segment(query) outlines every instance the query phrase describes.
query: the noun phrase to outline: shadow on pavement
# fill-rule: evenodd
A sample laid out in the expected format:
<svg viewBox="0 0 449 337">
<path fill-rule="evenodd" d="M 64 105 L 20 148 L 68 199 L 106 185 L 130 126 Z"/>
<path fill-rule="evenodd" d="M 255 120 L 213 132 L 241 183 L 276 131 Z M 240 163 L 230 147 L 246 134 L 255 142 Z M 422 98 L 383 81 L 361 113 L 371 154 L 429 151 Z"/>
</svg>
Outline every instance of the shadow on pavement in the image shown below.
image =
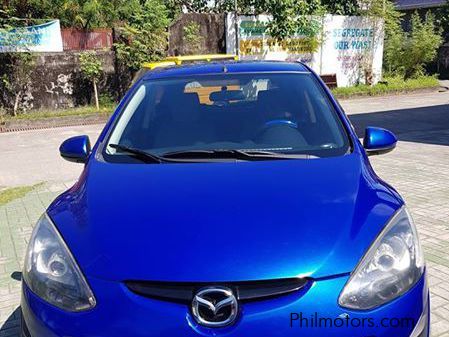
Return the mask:
<svg viewBox="0 0 449 337">
<path fill-rule="evenodd" d="M 449 145 L 449 105 L 439 105 L 426 107 L 396 110 L 348 115 L 359 137 L 363 137 L 364 133 L 364 129 L 368 126 L 374 126 L 386 128 L 395 133 L 401 141 L 443 145 Z"/>
<path fill-rule="evenodd" d="M 21 314 L 20 307 L 19 307 L 14 310 L 14 311 L 10 316 L 0 328 L 0 336 L 16 337 L 20 337 L 20 326 Z"/>
</svg>

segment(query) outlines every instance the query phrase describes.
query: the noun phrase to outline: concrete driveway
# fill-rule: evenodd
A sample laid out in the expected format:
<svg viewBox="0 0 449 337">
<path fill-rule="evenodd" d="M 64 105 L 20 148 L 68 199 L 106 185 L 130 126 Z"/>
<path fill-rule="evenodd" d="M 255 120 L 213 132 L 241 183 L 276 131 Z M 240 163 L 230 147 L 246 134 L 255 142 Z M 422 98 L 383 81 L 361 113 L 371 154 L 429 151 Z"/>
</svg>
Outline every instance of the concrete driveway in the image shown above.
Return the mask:
<svg viewBox="0 0 449 337">
<path fill-rule="evenodd" d="M 89 135 L 93 145 L 101 131 L 101 126 L 97 125 L 87 125 L 89 126 L 68 127 L 18 132 L 6 133 L 0 133 L 0 187 L 5 187 L 31 185 L 41 182 L 49 181 L 54 182 L 63 182 L 76 179 L 80 172 L 81 166 L 70 163 L 60 158 L 58 149 L 60 144 L 66 139 L 73 136 L 85 134 Z"/>
<path fill-rule="evenodd" d="M 379 176 L 397 188 L 406 200 L 417 224 L 427 259 L 432 298 L 432 337 L 449 337 L 449 93 L 429 93 L 409 95 L 359 99 L 341 102 L 360 136 L 366 126 L 371 125 L 389 128 L 397 134 L 400 140 L 396 150 L 383 156 L 371 157 L 371 161 Z M 18 309 L 20 286 L 20 273 L 25 247 L 35 221 L 55 196 L 67 187 L 80 173 L 83 166 L 66 162 L 59 158 L 57 149 L 62 140 L 73 135 L 86 134 L 91 136 L 92 142 L 98 135 L 102 126 L 86 126 L 4 134 L 0 134 L 0 186 L 29 185 L 46 180 L 46 184 L 22 198 L 0 207 L 0 336 L 17 336 L 20 313 Z"/>
</svg>

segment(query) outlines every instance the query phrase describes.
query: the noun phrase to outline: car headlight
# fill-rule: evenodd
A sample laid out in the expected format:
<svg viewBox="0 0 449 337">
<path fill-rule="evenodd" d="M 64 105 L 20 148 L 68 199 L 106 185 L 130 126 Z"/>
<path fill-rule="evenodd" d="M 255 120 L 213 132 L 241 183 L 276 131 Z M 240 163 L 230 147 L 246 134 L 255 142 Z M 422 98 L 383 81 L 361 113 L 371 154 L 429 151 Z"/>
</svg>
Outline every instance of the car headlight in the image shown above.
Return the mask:
<svg viewBox="0 0 449 337">
<path fill-rule="evenodd" d="M 96 302 L 94 296 L 65 243 L 48 216 L 45 213 L 39 220 L 34 230 L 27 250 L 23 275 L 23 279 L 31 290 L 38 296 L 44 300 L 64 310 L 73 312 L 85 310 L 89 309 L 95 306 Z"/>
<path fill-rule="evenodd" d="M 416 229 L 406 208 L 402 207 L 395 214 L 361 260 L 345 286 L 339 298 L 339 303 L 342 307 L 359 310 L 369 310 L 384 304 L 402 295 L 414 285 L 419 280 L 423 273 L 425 264 L 422 250 L 418 238 Z"/>
</svg>

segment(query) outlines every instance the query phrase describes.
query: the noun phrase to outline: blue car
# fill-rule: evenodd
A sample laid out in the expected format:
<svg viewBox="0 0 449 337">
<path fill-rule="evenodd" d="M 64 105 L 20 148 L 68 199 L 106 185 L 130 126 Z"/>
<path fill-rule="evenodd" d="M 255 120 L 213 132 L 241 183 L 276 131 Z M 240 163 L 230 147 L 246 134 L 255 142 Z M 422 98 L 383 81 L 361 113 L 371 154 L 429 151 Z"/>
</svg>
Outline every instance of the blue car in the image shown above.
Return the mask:
<svg viewBox="0 0 449 337">
<path fill-rule="evenodd" d="M 37 223 L 29 243 L 23 272 L 22 313 L 22 335 L 29 337 L 161 337 L 226 336 L 251 337 L 291 336 L 320 337 L 429 337 L 429 293 L 423 254 L 413 222 L 401 196 L 374 173 L 367 156 L 390 152 L 396 145 L 397 137 L 383 128 L 367 127 L 362 145 L 344 112 L 320 78 L 303 63 L 219 60 L 153 69 L 141 77 L 122 100 L 92 150 L 87 135 L 67 139 L 60 147 L 61 156 L 70 161 L 84 163 L 84 169 L 77 183 L 53 202 Z"/>
</svg>

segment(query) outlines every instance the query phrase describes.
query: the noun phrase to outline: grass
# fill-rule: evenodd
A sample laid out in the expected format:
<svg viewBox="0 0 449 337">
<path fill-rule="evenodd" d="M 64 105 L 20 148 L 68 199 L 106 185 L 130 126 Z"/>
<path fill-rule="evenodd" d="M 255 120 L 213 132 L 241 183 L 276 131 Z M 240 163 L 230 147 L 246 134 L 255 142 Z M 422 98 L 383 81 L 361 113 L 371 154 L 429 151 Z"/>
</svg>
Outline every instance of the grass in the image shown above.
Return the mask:
<svg viewBox="0 0 449 337">
<path fill-rule="evenodd" d="M 97 111 L 95 106 L 83 106 L 74 108 L 57 110 L 41 110 L 33 111 L 29 113 L 22 113 L 15 116 L 6 115 L 0 116 L 0 122 L 12 121 L 27 120 L 35 120 L 42 119 L 63 117 L 72 116 L 78 116 L 101 115 L 110 115 L 113 111 L 115 107 L 115 103 L 111 103 L 106 105 L 100 106 L 100 110 Z"/>
<path fill-rule="evenodd" d="M 400 77 L 386 77 L 382 83 L 379 83 L 373 86 L 361 85 L 350 87 L 344 87 L 332 89 L 332 91 L 337 98 L 346 98 L 354 96 L 372 96 L 407 92 L 422 89 L 436 88 L 440 85 L 437 78 L 433 76 L 421 76 L 415 79 L 404 80 Z"/>
<path fill-rule="evenodd" d="M 40 183 L 34 185 L 9 188 L 4 190 L 0 190 L 0 206 L 4 205 L 12 201 L 23 197 L 30 192 L 41 186 L 44 183 Z"/>
</svg>

